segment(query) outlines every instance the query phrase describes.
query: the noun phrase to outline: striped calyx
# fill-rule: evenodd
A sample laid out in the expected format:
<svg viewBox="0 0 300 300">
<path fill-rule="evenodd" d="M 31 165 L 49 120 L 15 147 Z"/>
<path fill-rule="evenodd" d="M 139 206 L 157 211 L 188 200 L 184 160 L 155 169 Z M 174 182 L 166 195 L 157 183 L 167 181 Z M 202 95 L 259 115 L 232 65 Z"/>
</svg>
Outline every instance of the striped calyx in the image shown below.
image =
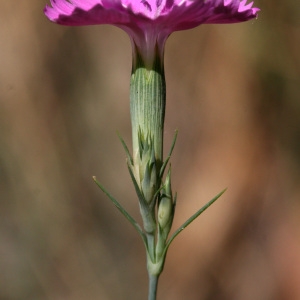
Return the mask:
<svg viewBox="0 0 300 300">
<path fill-rule="evenodd" d="M 132 127 L 133 147 L 133 156 L 135 161 L 141 151 L 139 137 L 141 136 L 144 140 L 148 138 L 152 139 L 154 150 L 154 155 L 159 168 L 162 162 L 163 136 L 164 118 L 165 114 L 166 92 L 165 79 L 163 61 L 163 54 L 160 50 L 164 45 L 160 47 L 154 44 L 152 49 L 147 50 L 154 53 L 148 54 L 141 53 L 140 49 L 135 45 L 133 40 L 133 62 L 130 86 L 130 107 Z"/>
</svg>

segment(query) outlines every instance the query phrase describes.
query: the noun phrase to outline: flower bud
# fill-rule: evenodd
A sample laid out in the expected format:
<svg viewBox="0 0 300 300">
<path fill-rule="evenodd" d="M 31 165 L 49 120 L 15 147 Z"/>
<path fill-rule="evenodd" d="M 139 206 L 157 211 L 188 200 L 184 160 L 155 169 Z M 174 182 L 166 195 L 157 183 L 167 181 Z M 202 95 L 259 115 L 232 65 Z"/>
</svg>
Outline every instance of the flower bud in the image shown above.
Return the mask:
<svg viewBox="0 0 300 300">
<path fill-rule="evenodd" d="M 169 232 L 170 229 L 172 224 L 174 213 L 174 207 L 172 194 L 171 187 L 171 181 L 170 179 L 171 173 L 169 169 L 165 182 L 164 187 L 162 190 L 162 197 L 159 203 L 158 212 L 158 220 L 160 227 L 168 232 Z"/>
<path fill-rule="evenodd" d="M 163 197 L 160 201 L 158 209 L 158 221 L 161 228 L 164 229 L 168 224 L 173 217 L 173 206 L 172 199 L 168 197 Z"/>
</svg>

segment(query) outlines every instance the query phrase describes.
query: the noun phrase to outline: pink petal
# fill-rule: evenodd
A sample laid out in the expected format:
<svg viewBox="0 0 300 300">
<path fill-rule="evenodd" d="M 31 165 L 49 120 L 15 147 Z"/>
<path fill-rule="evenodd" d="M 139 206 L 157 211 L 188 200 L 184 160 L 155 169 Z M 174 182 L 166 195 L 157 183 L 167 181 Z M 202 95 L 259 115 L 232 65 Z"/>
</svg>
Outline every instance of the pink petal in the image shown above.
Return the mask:
<svg viewBox="0 0 300 300">
<path fill-rule="evenodd" d="M 141 44 L 150 40 L 154 42 L 159 40 L 164 42 L 169 35 L 175 31 L 189 29 L 203 24 L 243 22 L 257 17 L 258 8 L 253 8 L 253 2 L 247 4 L 247 0 L 69 0 L 50 0 L 51 6 L 46 5 L 44 12 L 48 19 L 59 24 L 73 26 L 104 24 L 109 24 L 117 26 L 123 29 L 136 41 L 140 39 L 139 43 Z"/>
</svg>

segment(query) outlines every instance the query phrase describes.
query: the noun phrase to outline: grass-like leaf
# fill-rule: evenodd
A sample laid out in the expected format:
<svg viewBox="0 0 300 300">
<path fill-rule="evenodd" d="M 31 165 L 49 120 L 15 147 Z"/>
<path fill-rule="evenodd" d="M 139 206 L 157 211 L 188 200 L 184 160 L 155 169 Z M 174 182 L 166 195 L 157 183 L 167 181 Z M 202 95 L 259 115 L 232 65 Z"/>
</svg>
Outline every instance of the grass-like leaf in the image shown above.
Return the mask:
<svg viewBox="0 0 300 300">
<path fill-rule="evenodd" d="M 98 186 L 107 196 L 117 208 L 134 227 L 141 237 L 146 248 L 147 248 L 147 242 L 146 237 L 141 227 L 135 220 L 122 206 L 104 187 L 98 182 L 95 176 L 93 176 L 93 179 Z"/>
<path fill-rule="evenodd" d="M 169 153 L 160 170 L 159 177 L 160 178 L 162 178 L 163 175 L 166 167 L 170 159 L 176 143 L 178 132 L 178 130 L 176 130 L 175 133 L 171 147 Z"/>
<path fill-rule="evenodd" d="M 218 194 L 207 203 L 193 215 L 175 231 L 167 243 L 164 251 L 166 252 L 172 242 L 178 234 L 182 231 L 190 224 L 199 216 L 210 206 L 228 189 L 226 188 Z"/>
<path fill-rule="evenodd" d="M 117 134 L 121 142 L 126 154 L 128 160 L 130 161 L 131 165 L 133 165 L 133 159 L 125 142 L 119 133 L 117 131 Z"/>
<path fill-rule="evenodd" d="M 148 208 L 148 205 L 141 191 L 134 175 L 130 165 L 128 164 L 127 164 L 130 175 L 131 178 L 135 188 L 136 193 L 139 199 L 139 203 L 145 208 Z"/>
</svg>

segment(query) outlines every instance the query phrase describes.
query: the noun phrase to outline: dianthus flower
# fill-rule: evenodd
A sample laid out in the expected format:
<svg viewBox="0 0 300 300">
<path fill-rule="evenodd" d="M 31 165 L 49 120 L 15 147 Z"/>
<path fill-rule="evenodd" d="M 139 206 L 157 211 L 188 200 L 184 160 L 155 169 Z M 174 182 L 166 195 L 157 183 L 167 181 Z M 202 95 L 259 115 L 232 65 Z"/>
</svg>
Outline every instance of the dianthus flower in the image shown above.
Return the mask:
<svg viewBox="0 0 300 300">
<path fill-rule="evenodd" d="M 160 73 L 163 75 L 163 57 L 165 41 L 172 32 L 182 30 L 191 29 L 201 24 L 224 23 L 233 23 L 246 21 L 251 19 L 257 17 L 258 8 L 253 8 L 253 2 L 247 4 L 247 0 L 139 0 L 51 0 L 51 6 L 46 5 L 44 13 L 51 21 L 61 25 L 76 26 L 104 24 L 110 24 L 118 27 L 127 32 L 131 40 L 133 47 L 133 74 L 136 69 L 138 64 L 143 64 L 148 70 L 153 68 L 154 61 L 156 61 L 156 68 L 161 67 Z M 133 129 L 136 133 L 139 128 L 139 124 L 134 124 Z M 133 143 L 136 147 L 137 142 L 134 134 L 133 139 Z M 141 128 L 146 135 L 147 129 Z M 160 61 L 159 66 L 156 60 Z M 161 152 L 161 148 L 156 150 Z M 159 148 L 156 144 L 155 148 Z M 156 155 L 161 156 L 157 152 Z"/>
<path fill-rule="evenodd" d="M 223 192 L 220 193 L 199 210 L 168 238 L 172 224 L 175 211 L 176 198 L 173 194 L 171 188 L 171 172 L 170 167 L 164 179 L 164 173 L 174 146 L 176 137 L 166 160 L 163 160 L 163 133 L 165 112 L 166 92 L 164 69 L 164 46 L 167 39 L 172 32 L 194 28 L 201 24 L 234 23 L 246 21 L 257 17 L 259 9 L 253 7 L 253 2 L 247 4 L 247 0 L 102 0 L 50 0 L 51 6 L 46 6 L 44 12 L 48 19 L 58 24 L 72 26 L 110 24 L 121 28 L 129 35 L 133 49 L 132 72 L 130 86 L 130 107 L 132 128 L 133 150 L 132 156 L 122 139 L 123 144 L 128 157 L 128 168 L 138 197 L 143 224 L 143 229 L 137 223 L 115 199 L 96 181 L 99 186 L 123 214 L 132 224 L 141 236 L 146 248 L 149 279 L 149 300 L 156 300 L 156 294 L 158 278 L 163 268 L 168 247 L 175 237 L 215 201 L 220 197 Z"/>
<path fill-rule="evenodd" d="M 51 0 L 51 7 L 47 5 L 44 11 L 49 20 L 62 25 L 75 26 L 107 24 L 114 25 L 125 30 L 133 41 L 141 50 L 141 54 L 152 57 L 154 45 L 157 44 L 159 48 L 163 48 L 165 41 L 170 34 L 175 31 L 190 29 L 202 24 L 233 23 L 246 21 L 256 17 L 259 9 L 252 7 L 253 2 L 247 4 L 247 0 L 147 0 L 57 0 Z"/>
</svg>

